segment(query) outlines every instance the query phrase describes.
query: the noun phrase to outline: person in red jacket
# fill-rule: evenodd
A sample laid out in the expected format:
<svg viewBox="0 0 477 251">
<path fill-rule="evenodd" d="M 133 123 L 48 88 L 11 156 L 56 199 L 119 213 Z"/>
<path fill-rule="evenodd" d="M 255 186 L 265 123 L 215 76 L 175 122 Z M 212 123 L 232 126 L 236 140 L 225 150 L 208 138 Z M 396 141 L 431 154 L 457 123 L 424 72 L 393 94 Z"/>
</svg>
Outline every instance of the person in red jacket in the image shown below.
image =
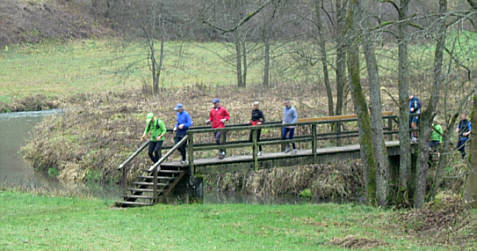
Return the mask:
<svg viewBox="0 0 477 251">
<path fill-rule="evenodd" d="M 211 110 L 209 115 L 209 119 L 207 120 L 207 124 L 211 124 L 212 129 L 213 128 L 224 128 L 225 126 L 225 122 L 229 120 L 230 117 L 228 112 L 227 112 L 226 108 L 222 107 L 218 98 L 214 98 L 212 102 L 213 102 L 214 106 Z M 221 145 L 221 138 L 223 134 L 225 137 L 225 132 L 221 131 L 216 131 L 215 133 L 214 131 L 214 136 L 215 140 L 218 145 Z M 219 149 L 219 154 L 218 158 L 222 160 L 225 156 L 225 149 Z"/>
</svg>

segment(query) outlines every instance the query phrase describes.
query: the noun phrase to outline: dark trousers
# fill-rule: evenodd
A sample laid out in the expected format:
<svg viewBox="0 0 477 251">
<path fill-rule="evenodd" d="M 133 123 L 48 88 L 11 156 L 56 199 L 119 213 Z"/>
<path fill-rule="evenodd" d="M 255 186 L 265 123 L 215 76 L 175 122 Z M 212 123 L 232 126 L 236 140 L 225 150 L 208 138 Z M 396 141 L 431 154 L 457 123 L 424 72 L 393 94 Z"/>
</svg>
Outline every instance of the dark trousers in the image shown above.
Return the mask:
<svg viewBox="0 0 477 251">
<path fill-rule="evenodd" d="M 221 131 L 216 131 L 218 132 L 214 132 L 214 137 L 217 145 L 221 145 L 221 144 L 225 143 L 225 132 Z M 226 153 L 225 149 L 219 149 L 219 153 L 224 153 L 224 154 Z M 222 139 L 223 136 L 223 141 Z"/>
<path fill-rule="evenodd" d="M 261 141 L 260 140 L 261 133 L 261 129 L 258 129 L 257 132 L 257 142 Z M 253 131 L 254 130 L 250 131 L 249 141 L 252 142 L 253 140 Z M 263 146 L 259 145 L 259 151 L 262 151 L 262 147 Z"/>
<path fill-rule="evenodd" d="M 293 128 L 283 127 L 282 130 L 282 139 L 286 139 L 287 137 L 287 133 L 288 135 L 288 139 L 293 139 L 294 135 L 295 128 Z M 296 147 L 295 143 L 292 143 L 293 150 L 294 149 L 296 149 Z"/>
<path fill-rule="evenodd" d="M 153 163 L 155 163 L 160 159 L 162 155 L 161 150 L 163 142 L 162 140 L 160 141 L 151 141 L 149 144 L 148 154 Z"/>
<path fill-rule="evenodd" d="M 468 139 L 467 137 L 460 137 L 457 145 L 457 150 L 461 152 L 462 158 L 465 158 L 466 153 L 465 150 L 465 144 Z"/>
<path fill-rule="evenodd" d="M 429 144 L 429 147 L 435 152 L 436 152 L 438 147 L 440 143 L 439 141 L 435 140 L 431 140 Z"/>
<path fill-rule="evenodd" d="M 186 142 L 178 148 L 179 151 L 182 157 L 182 160 L 185 161 L 186 159 L 186 150 L 187 142 Z M 176 136 L 174 138 L 175 144 L 176 144 L 185 137 L 185 134 L 176 134 Z"/>
</svg>

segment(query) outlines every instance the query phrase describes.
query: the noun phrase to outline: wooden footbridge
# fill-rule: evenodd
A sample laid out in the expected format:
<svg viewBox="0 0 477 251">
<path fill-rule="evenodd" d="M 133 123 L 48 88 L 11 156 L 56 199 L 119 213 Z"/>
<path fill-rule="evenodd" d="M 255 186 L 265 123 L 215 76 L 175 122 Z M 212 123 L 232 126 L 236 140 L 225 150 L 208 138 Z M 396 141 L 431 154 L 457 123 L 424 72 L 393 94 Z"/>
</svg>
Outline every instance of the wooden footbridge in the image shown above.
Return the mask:
<svg viewBox="0 0 477 251">
<path fill-rule="evenodd" d="M 297 123 L 284 125 L 279 122 L 271 122 L 258 126 L 251 126 L 247 124 L 241 124 L 229 125 L 224 128 L 214 129 L 207 127 L 193 127 L 189 129 L 186 136 L 175 145 L 162 147 L 166 153 L 155 164 L 143 171 L 142 175 L 135 177 L 131 177 L 131 173 L 139 173 L 128 164 L 148 146 L 149 142 L 144 143 L 118 167 L 122 174 L 121 186 L 123 190 L 123 201 L 116 202 L 116 206 L 124 207 L 152 205 L 163 201 L 182 179 L 196 173 L 202 173 L 225 172 L 233 170 L 248 168 L 259 169 L 300 164 L 323 163 L 360 158 L 360 147 L 357 143 L 359 134 L 356 115 L 343 115 L 318 118 L 307 118 L 298 120 Z M 396 127 L 397 117 L 391 113 L 383 113 L 384 133 L 387 137 L 386 144 L 390 158 L 399 155 L 399 141 L 393 141 L 393 135 L 398 134 Z M 178 148 L 187 143 L 187 162 L 174 161 L 169 159 Z M 282 139 L 280 135 L 283 126 L 296 126 L 296 135 L 294 139 Z M 210 140 L 212 133 L 217 131 L 223 131 L 227 138 L 222 138 L 225 143 L 218 145 Z M 284 144 L 297 143 L 297 154 L 283 152 Z M 220 149 L 227 149 L 228 153 L 224 159 L 217 158 L 214 153 Z M 263 137 L 258 141 L 257 133 L 260 128 Z M 259 155 L 259 146 L 265 149 L 264 153 Z"/>
</svg>

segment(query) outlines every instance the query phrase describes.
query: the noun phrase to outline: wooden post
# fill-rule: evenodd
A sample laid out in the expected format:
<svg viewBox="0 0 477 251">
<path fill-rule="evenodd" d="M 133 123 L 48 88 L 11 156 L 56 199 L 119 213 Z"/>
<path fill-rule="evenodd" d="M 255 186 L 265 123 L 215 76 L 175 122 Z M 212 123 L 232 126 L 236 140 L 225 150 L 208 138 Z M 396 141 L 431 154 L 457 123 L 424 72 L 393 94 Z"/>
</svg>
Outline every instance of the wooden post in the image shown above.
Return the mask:
<svg viewBox="0 0 477 251">
<path fill-rule="evenodd" d="M 194 162 L 194 158 L 193 143 L 194 145 L 193 138 L 193 133 L 189 132 L 188 145 L 187 147 L 188 155 L 189 168 L 190 168 L 191 175 L 194 175 L 195 171 Z"/>
<path fill-rule="evenodd" d="M 337 126 L 336 131 L 336 144 L 337 146 L 341 146 L 341 138 L 339 137 L 341 133 L 341 123 L 339 122 L 337 122 L 336 125 Z"/>
<path fill-rule="evenodd" d="M 316 124 L 312 124 L 312 149 L 313 159 L 313 163 L 316 163 L 317 161 L 317 128 Z"/>
<path fill-rule="evenodd" d="M 121 186 L 123 190 L 123 196 L 126 196 L 127 192 L 127 176 L 126 169 L 124 166 L 122 169 L 122 175 Z"/>
<path fill-rule="evenodd" d="M 157 180 L 158 168 L 160 167 L 156 167 L 153 172 L 153 203 L 156 203 L 157 201 Z"/>
<path fill-rule="evenodd" d="M 391 133 L 392 131 L 393 122 L 391 117 L 389 118 L 388 119 L 388 128 L 390 133 L 388 138 L 391 142 L 393 139 L 393 134 Z"/>
<path fill-rule="evenodd" d="M 253 156 L 253 162 L 254 170 L 257 171 L 258 169 L 258 151 L 257 132 L 258 130 L 256 129 L 252 129 L 252 140 L 253 146 L 252 144 Z"/>
</svg>

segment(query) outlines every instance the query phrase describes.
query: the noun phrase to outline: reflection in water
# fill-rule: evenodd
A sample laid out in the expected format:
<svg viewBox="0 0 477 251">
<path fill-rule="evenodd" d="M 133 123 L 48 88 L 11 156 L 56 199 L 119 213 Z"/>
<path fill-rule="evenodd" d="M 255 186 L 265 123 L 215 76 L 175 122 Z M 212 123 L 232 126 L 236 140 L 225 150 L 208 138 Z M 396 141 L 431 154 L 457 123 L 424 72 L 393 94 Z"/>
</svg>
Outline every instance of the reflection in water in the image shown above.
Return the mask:
<svg viewBox="0 0 477 251">
<path fill-rule="evenodd" d="M 46 111 L 26 112 L 4 113 L 0 114 L 0 187 L 9 187 L 18 188 L 22 190 L 68 195 L 82 195 L 99 197 L 104 198 L 117 198 L 119 195 L 119 190 L 117 186 L 108 186 L 93 184 L 84 185 L 82 184 L 66 185 L 61 183 L 55 178 L 50 177 L 46 174 L 34 171 L 30 164 L 24 160 L 20 152 L 20 148 L 25 145 L 32 138 L 31 131 L 35 125 L 41 121 L 45 116 L 60 116 L 61 110 L 50 110 Z"/>
</svg>

